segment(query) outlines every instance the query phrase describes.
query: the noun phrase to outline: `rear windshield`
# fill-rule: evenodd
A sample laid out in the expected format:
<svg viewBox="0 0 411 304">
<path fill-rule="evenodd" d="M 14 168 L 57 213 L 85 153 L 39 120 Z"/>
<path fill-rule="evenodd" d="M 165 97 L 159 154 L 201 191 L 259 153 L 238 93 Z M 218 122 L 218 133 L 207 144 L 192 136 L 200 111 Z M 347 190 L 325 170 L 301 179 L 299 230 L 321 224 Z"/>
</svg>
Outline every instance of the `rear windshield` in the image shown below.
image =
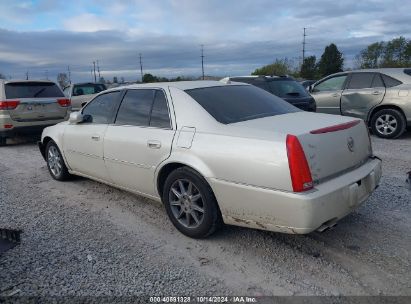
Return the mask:
<svg viewBox="0 0 411 304">
<path fill-rule="evenodd" d="M 303 97 L 307 97 L 309 96 L 307 92 L 303 86 L 299 83 L 293 80 L 274 80 L 269 82 L 270 89 L 272 90 L 273 94 L 282 98 Z"/>
<path fill-rule="evenodd" d="M 47 82 L 23 82 L 19 83 L 17 82 L 5 84 L 5 93 L 7 99 L 16 98 L 34 98 L 55 97 L 64 97 L 63 93 L 56 84 Z"/>
<path fill-rule="evenodd" d="M 187 90 L 185 92 L 191 96 L 195 100 L 211 115 L 220 123 L 227 124 L 254 119 L 300 111 L 300 110 L 281 99 L 261 89 L 250 85 L 239 86 L 224 86 L 210 87 Z"/>
</svg>

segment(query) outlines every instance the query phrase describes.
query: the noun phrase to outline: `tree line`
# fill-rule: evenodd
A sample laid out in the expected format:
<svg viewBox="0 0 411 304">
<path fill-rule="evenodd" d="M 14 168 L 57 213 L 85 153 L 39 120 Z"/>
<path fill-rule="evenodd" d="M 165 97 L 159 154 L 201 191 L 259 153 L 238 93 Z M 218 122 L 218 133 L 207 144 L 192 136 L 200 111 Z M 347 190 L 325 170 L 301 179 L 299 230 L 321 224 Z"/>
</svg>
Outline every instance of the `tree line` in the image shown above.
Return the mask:
<svg viewBox="0 0 411 304">
<path fill-rule="evenodd" d="M 411 40 L 401 36 L 393 39 L 387 42 L 383 41 L 373 43 L 369 45 L 360 52 L 356 57 L 356 64 L 358 68 L 384 68 L 389 67 L 393 68 L 398 67 L 411 67 Z"/>
<path fill-rule="evenodd" d="M 316 56 L 311 56 L 305 57 L 301 67 L 294 66 L 292 62 L 286 58 L 281 59 L 277 59 L 271 64 L 256 69 L 251 75 L 290 75 L 297 78 L 312 79 L 319 79 L 328 75 L 339 72 L 344 71 L 344 58 L 342 52 L 340 52 L 335 44 L 332 43 L 326 47 L 318 62 Z M 359 52 L 355 57 L 355 69 L 380 68 L 411 67 L 411 40 L 401 36 L 388 41 L 375 42 L 369 45 Z"/>
<path fill-rule="evenodd" d="M 331 45 L 326 46 L 323 53 L 318 61 L 317 60 L 316 56 L 309 56 L 305 58 L 300 68 L 293 66 L 291 61 L 286 58 L 282 59 L 277 59 L 271 64 L 256 69 L 251 75 L 290 75 L 294 77 L 308 79 L 318 79 L 327 75 L 338 72 L 343 71 L 344 63 L 343 55 L 334 43 L 329 44 Z"/>
</svg>

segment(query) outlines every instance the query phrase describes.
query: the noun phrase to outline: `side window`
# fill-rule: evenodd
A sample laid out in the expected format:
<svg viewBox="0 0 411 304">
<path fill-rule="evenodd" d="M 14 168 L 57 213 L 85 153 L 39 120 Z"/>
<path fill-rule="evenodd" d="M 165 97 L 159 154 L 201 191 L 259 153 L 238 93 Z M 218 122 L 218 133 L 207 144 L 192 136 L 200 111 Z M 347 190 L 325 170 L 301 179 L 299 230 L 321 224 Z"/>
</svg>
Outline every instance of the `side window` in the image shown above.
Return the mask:
<svg viewBox="0 0 411 304">
<path fill-rule="evenodd" d="M 126 125 L 145 126 L 149 126 L 150 120 L 150 113 L 152 106 L 155 90 L 147 89 L 138 89 L 136 90 L 128 90 L 124 97 L 118 112 L 117 117 L 115 123 L 117 125 Z"/>
<path fill-rule="evenodd" d="M 157 90 L 155 94 L 155 98 L 153 104 L 150 121 L 150 126 L 161 128 L 171 128 L 169 114 L 166 97 L 162 91 Z"/>
<path fill-rule="evenodd" d="M 88 122 L 98 124 L 106 124 L 110 123 L 113 116 L 114 108 L 119 97 L 121 91 L 110 92 L 102 95 L 100 95 L 95 98 L 83 109 L 82 114 L 85 115 L 91 115 L 92 120 Z"/>
<path fill-rule="evenodd" d="M 384 87 L 384 84 L 379 73 L 375 73 L 374 80 L 373 78 L 372 86 L 373 88 Z"/>
<path fill-rule="evenodd" d="M 398 80 L 384 74 L 381 74 L 383 81 L 386 87 L 391 87 L 396 86 L 402 84 L 402 82 Z"/>
<path fill-rule="evenodd" d="M 356 89 L 371 88 L 373 80 L 375 73 L 352 73 L 351 78 L 348 85 L 347 89 Z"/>
<path fill-rule="evenodd" d="M 344 83 L 347 77 L 347 75 L 340 75 L 342 76 L 338 76 L 330 78 L 320 83 L 316 86 L 314 88 L 313 92 L 329 91 L 342 90 L 343 88 Z"/>
</svg>

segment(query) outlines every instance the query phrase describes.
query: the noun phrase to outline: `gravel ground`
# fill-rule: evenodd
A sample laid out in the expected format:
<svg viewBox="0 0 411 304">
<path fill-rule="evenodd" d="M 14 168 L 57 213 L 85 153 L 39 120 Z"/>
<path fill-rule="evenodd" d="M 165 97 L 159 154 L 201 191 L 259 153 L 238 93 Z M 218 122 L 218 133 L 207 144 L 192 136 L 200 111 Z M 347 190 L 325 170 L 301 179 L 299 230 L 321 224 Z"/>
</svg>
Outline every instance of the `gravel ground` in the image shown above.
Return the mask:
<svg viewBox="0 0 411 304">
<path fill-rule="evenodd" d="M 52 180 L 35 143 L 22 142 L 0 148 L 0 228 L 23 229 L 21 244 L 0 255 L 0 295 L 116 295 L 359 295 L 411 295 L 411 270 L 410 263 L 411 241 L 411 192 L 405 182 L 405 172 L 411 170 L 411 132 L 398 140 L 384 140 L 373 137 L 374 152 L 383 159 L 383 176 L 380 186 L 363 206 L 340 222 L 333 230 L 305 235 L 288 235 L 228 226 L 207 240 L 193 240 L 177 232 L 169 221 L 161 204 L 82 178 L 63 183 Z"/>
</svg>

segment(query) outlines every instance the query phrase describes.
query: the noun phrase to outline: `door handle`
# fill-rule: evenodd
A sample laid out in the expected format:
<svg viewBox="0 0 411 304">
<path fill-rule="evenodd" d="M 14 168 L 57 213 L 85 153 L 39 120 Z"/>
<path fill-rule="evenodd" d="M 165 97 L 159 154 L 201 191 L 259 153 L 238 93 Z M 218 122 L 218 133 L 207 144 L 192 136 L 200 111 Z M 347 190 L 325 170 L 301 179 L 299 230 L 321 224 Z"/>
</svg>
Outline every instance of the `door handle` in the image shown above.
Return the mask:
<svg viewBox="0 0 411 304">
<path fill-rule="evenodd" d="M 92 135 L 91 138 L 96 141 L 99 141 L 100 137 L 99 135 Z"/>
<path fill-rule="evenodd" d="M 379 91 L 375 91 L 370 94 L 374 95 L 379 95 L 382 93 Z"/>
<path fill-rule="evenodd" d="M 161 148 L 161 143 L 160 141 L 150 140 L 147 142 L 147 146 L 152 149 L 157 149 Z"/>
<path fill-rule="evenodd" d="M 337 93 L 335 93 L 331 95 L 333 96 L 331 97 L 337 97 L 341 96 Z"/>
</svg>

